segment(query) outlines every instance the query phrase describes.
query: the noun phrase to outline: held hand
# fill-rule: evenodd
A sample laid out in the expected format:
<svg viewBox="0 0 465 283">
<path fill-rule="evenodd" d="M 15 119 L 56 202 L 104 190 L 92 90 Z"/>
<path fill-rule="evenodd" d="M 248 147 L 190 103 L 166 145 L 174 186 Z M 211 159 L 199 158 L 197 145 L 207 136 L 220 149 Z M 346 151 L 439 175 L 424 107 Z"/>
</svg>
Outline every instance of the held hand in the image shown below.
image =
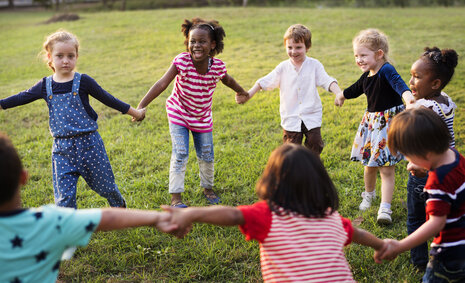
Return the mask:
<svg viewBox="0 0 465 283">
<path fill-rule="evenodd" d="M 383 240 L 387 243 L 387 247 L 383 252 L 378 255 L 378 259 L 381 260 L 392 260 L 396 258 L 399 253 L 398 251 L 399 245 L 399 241 L 392 239 L 387 239 Z M 376 257 L 376 252 L 375 254 L 375 259 Z"/>
<path fill-rule="evenodd" d="M 187 213 L 185 208 L 175 208 L 170 206 L 162 205 L 161 208 L 165 211 L 171 214 L 171 223 L 177 226 L 177 227 L 176 231 L 173 231 L 172 234 L 179 238 L 183 238 L 192 228 L 192 223 L 188 218 L 188 213 Z"/>
<path fill-rule="evenodd" d="M 171 220 L 172 216 L 170 213 L 166 212 L 160 212 L 156 223 L 154 223 L 154 225 L 158 230 L 163 232 L 166 233 L 171 233 L 177 230 L 178 229 L 178 225 L 172 223 Z"/>
<path fill-rule="evenodd" d="M 339 92 L 341 93 L 336 94 L 336 96 L 334 104 L 339 107 L 343 106 L 345 99 L 345 98 L 342 92 Z"/>
<path fill-rule="evenodd" d="M 382 262 L 381 255 L 389 248 L 389 244 L 388 241 L 384 240 L 383 242 L 383 246 L 376 250 L 375 251 L 374 256 L 373 256 L 376 263 L 381 264 Z"/>
<path fill-rule="evenodd" d="M 133 122 L 140 121 L 144 120 L 145 119 L 146 109 L 147 108 L 143 108 L 139 109 L 136 109 L 136 114 L 132 119 Z"/>
<path fill-rule="evenodd" d="M 428 170 L 417 165 L 411 162 L 409 162 L 406 169 L 413 175 L 419 178 L 423 178 L 427 176 L 428 176 Z"/>
<path fill-rule="evenodd" d="M 243 104 L 249 100 L 250 98 L 250 97 L 248 92 L 238 92 L 240 93 L 236 93 L 235 99 L 237 104 Z"/>
</svg>

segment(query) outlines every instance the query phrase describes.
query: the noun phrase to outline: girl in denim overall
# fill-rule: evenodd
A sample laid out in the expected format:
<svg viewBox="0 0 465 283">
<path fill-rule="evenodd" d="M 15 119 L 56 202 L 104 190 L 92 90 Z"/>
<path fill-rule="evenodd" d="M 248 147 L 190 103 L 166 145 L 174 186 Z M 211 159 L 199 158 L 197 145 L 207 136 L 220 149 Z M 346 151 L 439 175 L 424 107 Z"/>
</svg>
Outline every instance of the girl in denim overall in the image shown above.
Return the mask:
<svg viewBox="0 0 465 283">
<path fill-rule="evenodd" d="M 53 138 L 52 157 L 53 179 L 55 202 L 58 206 L 76 208 L 76 187 L 79 176 L 83 177 L 91 189 L 107 199 L 111 207 L 125 207 L 126 203 L 116 184 L 110 163 L 102 140 L 98 132 L 97 115 L 90 105 L 88 95 L 90 94 L 108 106 L 133 116 L 135 120 L 141 120 L 145 115 L 145 109 L 137 110 L 117 99 L 100 87 L 90 76 L 73 71 L 77 60 L 79 43 L 74 35 L 65 31 L 58 31 L 48 37 L 44 44 L 44 50 L 47 55 L 49 65 L 54 72 L 53 76 L 45 77 L 29 90 L 14 95 L 0 101 L 0 109 L 5 109 L 25 104 L 41 98 L 45 100 L 49 109 L 49 119 L 50 131 Z"/>
</svg>

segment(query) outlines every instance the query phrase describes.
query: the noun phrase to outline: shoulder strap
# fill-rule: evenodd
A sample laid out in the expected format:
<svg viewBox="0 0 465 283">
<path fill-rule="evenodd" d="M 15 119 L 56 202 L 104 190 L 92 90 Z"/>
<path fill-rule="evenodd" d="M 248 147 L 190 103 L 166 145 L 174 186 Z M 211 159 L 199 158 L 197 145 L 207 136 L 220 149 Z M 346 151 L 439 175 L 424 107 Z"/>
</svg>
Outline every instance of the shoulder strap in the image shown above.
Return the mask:
<svg viewBox="0 0 465 283">
<path fill-rule="evenodd" d="M 52 76 L 48 76 L 46 79 L 46 87 L 47 97 L 51 95 L 53 95 L 52 90 Z"/>
<path fill-rule="evenodd" d="M 74 93 L 78 94 L 79 93 L 79 89 L 80 85 L 81 74 L 77 72 L 75 72 L 73 82 L 72 91 L 74 95 Z"/>
</svg>

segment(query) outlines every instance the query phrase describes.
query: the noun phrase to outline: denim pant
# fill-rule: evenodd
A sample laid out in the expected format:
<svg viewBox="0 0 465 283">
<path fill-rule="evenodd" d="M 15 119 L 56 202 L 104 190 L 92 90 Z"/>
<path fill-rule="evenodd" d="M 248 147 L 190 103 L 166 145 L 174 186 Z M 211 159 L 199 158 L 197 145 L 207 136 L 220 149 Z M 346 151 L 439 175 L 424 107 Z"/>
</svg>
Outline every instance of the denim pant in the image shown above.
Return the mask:
<svg viewBox="0 0 465 283">
<path fill-rule="evenodd" d="M 426 271 L 423 277 L 423 283 L 438 283 L 465 282 L 465 260 L 464 251 L 465 249 L 461 246 L 457 247 L 459 248 L 454 247 L 448 248 L 453 250 L 452 255 L 447 251 L 448 255 L 443 255 L 437 256 L 433 255 L 434 253 L 434 249 L 431 253 L 431 258 L 428 263 Z"/>
<path fill-rule="evenodd" d="M 170 123 L 169 125 L 172 142 L 172 152 L 170 164 L 169 187 L 169 193 L 180 193 L 184 192 L 184 183 L 186 167 L 188 161 L 189 151 L 189 134 L 190 130 L 186 127 Z M 193 139 L 199 165 L 200 186 L 203 188 L 212 189 L 213 187 L 214 173 L 214 157 L 212 132 L 202 133 L 192 132 Z"/>
<path fill-rule="evenodd" d="M 410 174 L 409 175 L 407 186 L 407 206 L 408 210 L 407 221 L 407 231 L 409 235 L 416 231 L 419 227 L 425 223 L 426 219 L 425 207 L 426 203 L 427 194 L 423 190 L 427 180 L 427 177 L 420 178 Z M 410 250 L 411 260 L 412 264 L 419 266 L 426 266 L 428 259 L 428 247 L 426 242 Z"/>
</svg>

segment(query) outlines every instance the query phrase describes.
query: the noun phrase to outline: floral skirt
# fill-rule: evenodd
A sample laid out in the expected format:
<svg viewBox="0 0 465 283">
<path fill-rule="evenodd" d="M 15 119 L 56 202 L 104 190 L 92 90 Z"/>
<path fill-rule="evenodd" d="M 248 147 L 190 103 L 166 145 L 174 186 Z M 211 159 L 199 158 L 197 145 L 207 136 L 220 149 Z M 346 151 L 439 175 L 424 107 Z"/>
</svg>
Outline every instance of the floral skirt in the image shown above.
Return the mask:
<svg viewBox="0 0 465 283">
<path fill-rule="evenodd" d="M 374 167 L 387 166 L 391 166 L 403 160 L 403 155 L 392 155 L 389 150 L 387 144 L 387 133 L 393 117 L 405 109 L 404 105 L 399 105 L 386 110 L 382 112 L 365 112 L 355 137 L 352 149 L 351 156 L 351 161 L 360 161 L 365 166 Z"/>
</svg>

